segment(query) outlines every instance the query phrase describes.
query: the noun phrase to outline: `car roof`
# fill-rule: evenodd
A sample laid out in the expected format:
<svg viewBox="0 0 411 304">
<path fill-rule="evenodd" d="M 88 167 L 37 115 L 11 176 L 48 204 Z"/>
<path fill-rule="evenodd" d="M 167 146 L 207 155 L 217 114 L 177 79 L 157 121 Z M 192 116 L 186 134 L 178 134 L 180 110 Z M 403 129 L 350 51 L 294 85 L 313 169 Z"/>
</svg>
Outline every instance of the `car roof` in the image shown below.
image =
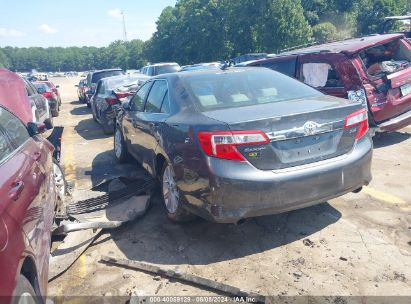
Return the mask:
<svg viewBox="0 0 411 304">
<path fill-rule="evenodd" d="M 178 65 L 178 63 L 174 62 L 160 62 L 162 63 L 157 63 L 149 65 L 146 67 L 156 66 L 171 65 Z"/>
<path fill-rule="evenodd" d="M 242 71 L 247 72 L 257 70 L 261 71 L 262 67 L 231 67 L 229 68 L 223 69 L 219 68 L 215 69 L 207 69 L 199 70 L 185 71 L 184 73 L 178 72 L 176 72 L 164 74 L 159 75 L 151 78 L 151 80 L 162 79 L 180 79 L 189 78 L 193 76 L 194 75 L 214 75 L 224 73 L 233 73 Z"/>
<path fill-rule="evenodd" d="M 404 15 L 402 16 L 390 16 L 383 18 L 386 20 L 406 20 L 411 19 L 411 15 Z"/>
<path fill-rule="evenodd" d="M 375 45 L 383 44 L 392 40 L 400 38 L 405 36 L 402 34 L 387 34 L 383 35 L 375 35 L 358 38 L 347 39 L 345 40 L 323 44 L 308 47 L 289 51 L 284 52 L 278 55 L 294 55 L 314 53 L 346 53 L 350 54 L 355 53 Z"/>
<path fill-rule="evenodd" d="M 6 108 L 17 116 L 26 124 L 33 120 L 31 108 L 30 103 L 25 86 L 23 79 L 15 73 L 5 69 L 0 68 L 0 105 Z"/>
<path fill-rule="evenodd" d="M 92 74 L 104 72 L 111 71 L 122 71 L 122 69 L 118 68 L 114 68 L 112 69 L 108 69 L 96 70 L 90 73 Z"/>
</svg>

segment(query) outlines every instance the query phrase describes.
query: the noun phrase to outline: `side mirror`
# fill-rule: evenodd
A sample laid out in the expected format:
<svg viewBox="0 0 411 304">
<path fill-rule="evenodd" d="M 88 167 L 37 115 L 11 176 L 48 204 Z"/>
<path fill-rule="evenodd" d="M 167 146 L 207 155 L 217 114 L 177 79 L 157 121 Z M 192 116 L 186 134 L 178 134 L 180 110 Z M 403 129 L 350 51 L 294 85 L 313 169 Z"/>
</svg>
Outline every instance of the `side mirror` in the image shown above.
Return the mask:
<svg viewBox="0 0 411 304">
<path fill-rule="evenodd" d="M 131 110 L 130 103 L 129 101 L 123 101 L 121 105 L 122 107 L 125 111 L 129 111 Z"/>
<path fill-rule="evenodd" d="M 44 133 L 46 131 L 46 127 L 44 123 L 33 122 L 29 122 L 27 125 L 27 128 L 30 136 L 33 136 Z"/>
</svg>

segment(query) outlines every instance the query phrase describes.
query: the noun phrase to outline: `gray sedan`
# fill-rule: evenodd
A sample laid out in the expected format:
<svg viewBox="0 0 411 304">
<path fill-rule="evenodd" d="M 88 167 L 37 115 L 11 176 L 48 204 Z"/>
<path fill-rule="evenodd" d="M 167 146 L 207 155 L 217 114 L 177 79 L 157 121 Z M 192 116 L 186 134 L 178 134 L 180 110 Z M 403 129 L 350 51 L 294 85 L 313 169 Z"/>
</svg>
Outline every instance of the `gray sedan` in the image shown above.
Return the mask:
<svg viewBox="0 0 411 304">
<path fill-rule="evenodd" d="M 151 77 L 141 74 L 135 74 L 131 75 L 122 75 L 103 78 L 98 82 L 95 94 L 91 97 L 90 101 L 93 119 L 101 125 L 104 133 L 107 134 L 112 134 L 114 131 L 114 125 L 116 114 L 115 110 L 113 107 L 133 95 L 141 83 L 142 83 Z"/>
<path fill-rule="evenodd" d="M 142 85 L 130 102 L 125 102 L 117 120 L 114 143 L 115 157 L 122 162 L 130 155 L 143 165 L 152 175 L 160 179 L 164 202 L 169 218 L 176 221 L 184 221 L 192 218 L 194 214 L 216 222 L 233 223 L 246 218 L 278 213 L 313 205 L 342 195 L 349 192 L 356 192 L 371 181 L 372 142 L 368 133 L 367 111 L 359 103 L 324 95 L 316 90 L 285 75 L 263 68 L 232 68 L 170 74 L 158 76 Z"/>
</svg>

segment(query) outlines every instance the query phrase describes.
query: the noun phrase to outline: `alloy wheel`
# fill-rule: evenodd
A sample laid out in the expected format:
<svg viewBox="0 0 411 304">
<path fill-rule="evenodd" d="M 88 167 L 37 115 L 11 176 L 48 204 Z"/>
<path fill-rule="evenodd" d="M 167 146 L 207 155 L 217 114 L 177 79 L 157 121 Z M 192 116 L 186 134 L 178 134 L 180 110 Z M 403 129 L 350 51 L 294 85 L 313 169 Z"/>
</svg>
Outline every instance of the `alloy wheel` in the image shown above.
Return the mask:
<svg viewBox="0 0 411 304">
<path fill-rule="evenodd" d="M 115 154 L 118 159 L 121 157 L 122 149 L 122 137 L 121 132 L 117 127 L 116 130 L 115 134 L 114 141 Z"/>
<path fill-rule="evenodd" d="M 169 213 L 174 214 L 177 210 L 179 203 L 179 195 L 177 187 L 174 178 L 174 173 L 172 167 L 168 164 L 164 171 L 163 178 L 163 195 L 165 204 L 167 209 Z"/>
</svg>

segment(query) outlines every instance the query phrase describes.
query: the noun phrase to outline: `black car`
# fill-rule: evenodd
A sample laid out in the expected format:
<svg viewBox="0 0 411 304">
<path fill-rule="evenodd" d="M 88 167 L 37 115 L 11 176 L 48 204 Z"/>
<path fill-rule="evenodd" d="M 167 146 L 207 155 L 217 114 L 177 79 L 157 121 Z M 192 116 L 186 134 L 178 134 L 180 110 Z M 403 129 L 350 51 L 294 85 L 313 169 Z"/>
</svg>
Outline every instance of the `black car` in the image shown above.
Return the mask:
<svg viewBox="0 0 411 304">
<path fill-rule="evenodd" d="M 86 99 L 87 107 L 91 107 L 90 101 L 91 97 L 95 92 L 97 85 L 98 81 L 103 78 L 121 75 L 124 75 L 124 72 L 120 69 L 104 69 L 106 70 L 101 70 L 90 72 L 87 76 L 85 85 L 87 89 L 86 90 Z"/>
<path fill-rule="evenodd" d="M 130 153 L 151 175 L 159 178 L 168 215 L 173 221 L 185 221 L 195 214 L 216 222 L 231 223 L 250 217 L 277 213 L 313 205 L 352 191 L 358 191 L 371 180 L 372 141 L 368 133 L 367 112 L 360 103 L 326 95 L 296 80 L 272 70 L 261 68 L 233 68 L 168 74 L 155 77 L 142 85 L 130 102 L 125 102 L 117 120 L 114 142 L 115 157 L 123 162 Z"/>
<path fill-rule="evenodd" d="M 98 82 L 95 94 L 91 98 L 91 106 L 93 118 L 95 121 L 102 125 L 103 132 L 106 134 L 111 134 L 114 132 L 116 113 L 113 107 L 134 94 L 141 83 L 145 82 L 149 77 L 145 75 L 136 73 L 131 75 L 125 75 L 103 78 Z"/>
</svg>

